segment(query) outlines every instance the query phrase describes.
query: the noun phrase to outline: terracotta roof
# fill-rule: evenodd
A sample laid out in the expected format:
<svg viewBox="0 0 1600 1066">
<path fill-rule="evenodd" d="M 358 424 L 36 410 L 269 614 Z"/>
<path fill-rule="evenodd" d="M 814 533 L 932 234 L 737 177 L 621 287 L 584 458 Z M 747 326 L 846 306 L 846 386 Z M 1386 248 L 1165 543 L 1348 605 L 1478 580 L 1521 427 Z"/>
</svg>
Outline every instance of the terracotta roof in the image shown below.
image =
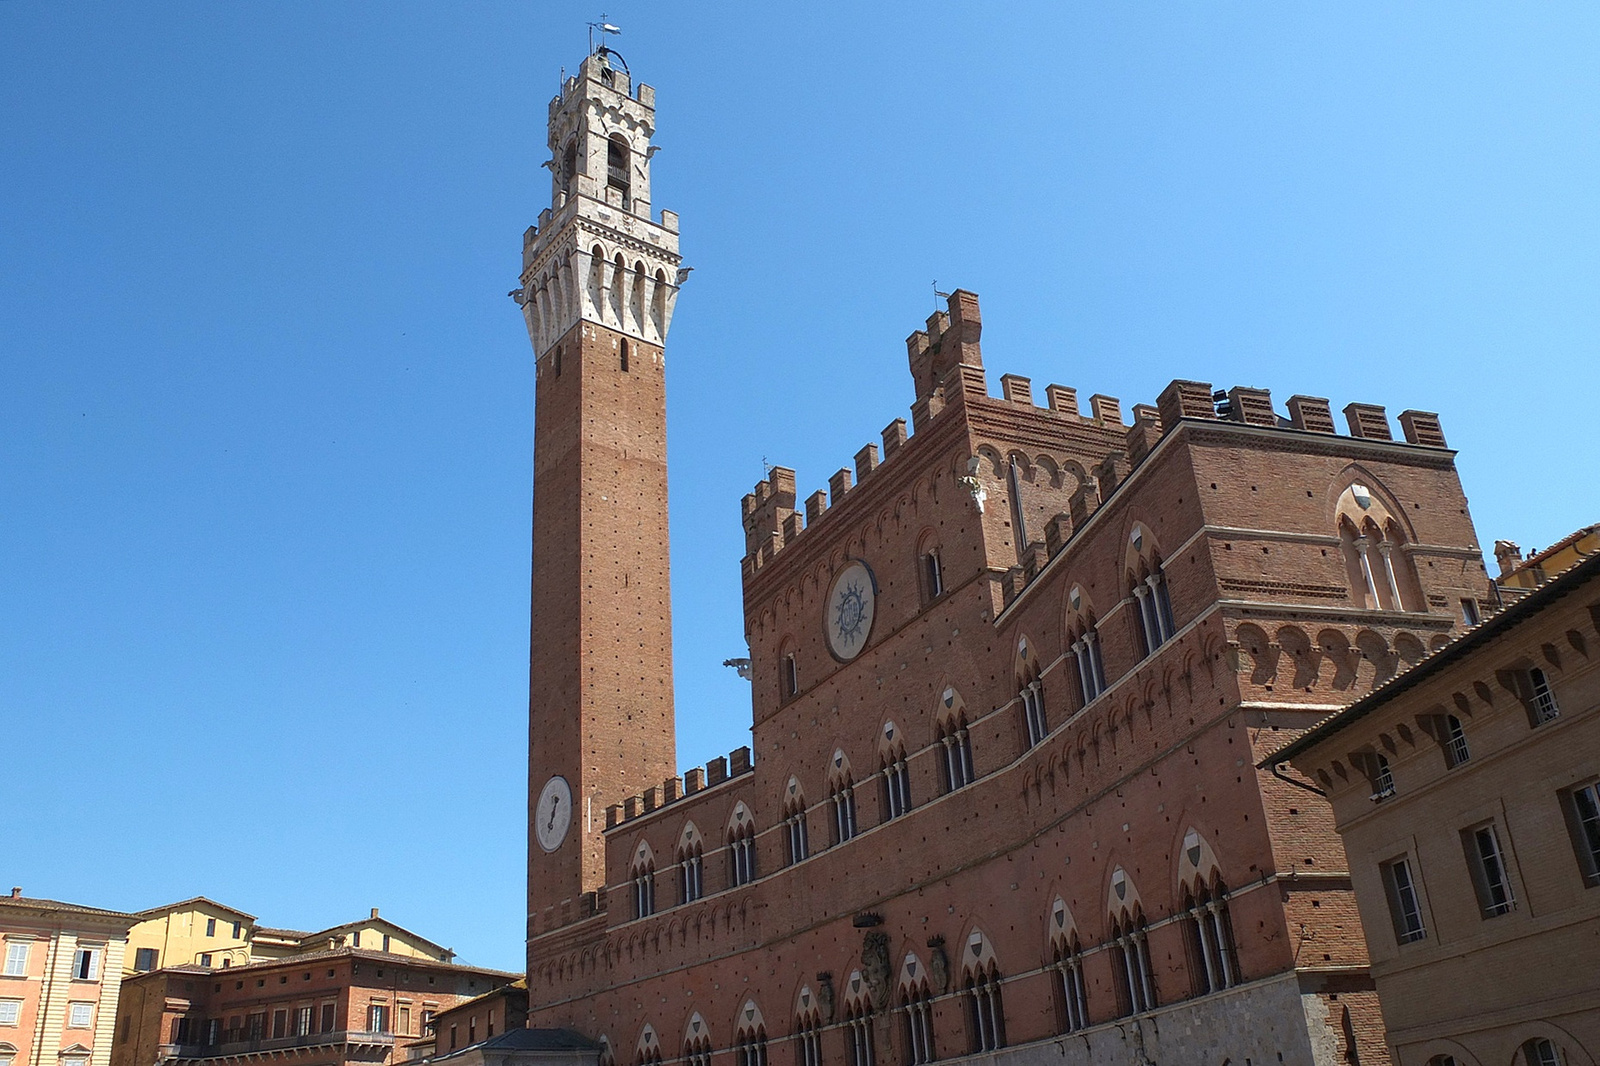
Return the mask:
<svg viewBox="0 0 1600 1066">
<path fill-rule="evenodd" d="M 283 939 L 298 941 L 312 935 L 306 931 L 272 927 L 258 926 L 254 927 L 254 933 L 258 936 L 264 935 L 285 938 Z"/>
<path fill-rule="evenodd" d="M 1258 768 L 1264 769 L 1284 763 L 1419 684 L 1533 617 L 1550 605 L 1589 582 L 1600 578 L 1600 552 L 1575 564 L 1553 579 L 1533 590 L 1510 606 L 1357 701 L 1325 719 L 1294 741 L 1257 763 Z"/>
<path fill-rule="evenodd" d="M 167 913 L 196 904 L 205 904 L 223 911 L 254 921 L 256 916 L 233 907 L 221 903 L 204 896 L 197 896 L 166 905 L 149 908 L 136 913 L 140 917 L 147 917 Z"/>
<path fill-rule="evenodd" d="M 258 960 L 228 968 L 227 973 L 235 974 L 243 970 L 257 970 L 278 967 L 294 967 L 310 962 L 349 957 L 373 963 L 400 966 L 413 966 L 441 969 L 513 979 L 520 978 L 523 974 L 453 963 L 446 963 L 424 957 L 405 956 L 379 951 L 345 947 L 302 952 L 278 958 Z M 221 970 L 213 968 L 212 973 L 221 973 Z"/>
<path fill-rule="evenodd" d="M 126 920 L 130 925 L 137 921 L 138 916 L 131 913 L 92 907 L 46 899 L 14 896 L 0 896 L 0 906 L 16 909 L 120 919 Z"/>
<path fill-rule="evenodd" d="M 1515 566 L 1502 579 L 1525 569 L 1538 565 L 1553 555 L 1575 544 L 1582 539 L 1600 529 L 1600 523 L 1580 528 L 1554 544 L 1530 555 Z"/>
<path fill-rule="evenodd" d="M 374 924 L 384 925 L 422 944 L 433 947 L 444 953 L 454 954 L 451 949 L 430 940 L 384 917 L 377 916 L 364 919 L 360 919 L 302 935 L 302 939 L 309 940 L 336 935 L 346 931 Z"/>
<path fill-rule="evenodd" d="M 554 1051 L 599 1052 L 600 1045 L 576 1032 L 568 1029 L 541 1029 L 517 1028 L 504 1031 L 498 1035 L 438 1057 L 432 1058 L 432 1062 L 445 1062 L 470 1050 L 490 1050 L 548 1052 Z"/>
</svg>

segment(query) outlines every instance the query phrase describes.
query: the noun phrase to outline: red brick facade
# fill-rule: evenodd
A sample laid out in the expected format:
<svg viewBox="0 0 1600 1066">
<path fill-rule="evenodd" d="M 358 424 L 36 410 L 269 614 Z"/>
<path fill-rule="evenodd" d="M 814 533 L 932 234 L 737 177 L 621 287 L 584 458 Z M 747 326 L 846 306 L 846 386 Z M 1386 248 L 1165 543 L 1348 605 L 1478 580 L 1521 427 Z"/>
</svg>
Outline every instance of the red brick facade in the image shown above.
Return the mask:
<svg viewBox="0 0 1600 1066">
<path fill-rule="evenodd" d="M 915 389 L 911 435 L 900 420 L 801 506 L 791 472 L 778 467 L 745 501 L 744 607 L 752 664 L 753 748 L 679 778 L 639 765 L 651 789 L 606 811 L 604 886 L 576 901 L 549 900 L 529 913 L 529 1025 L 570 1027 L 607 1043 L 612 1061 L 759 1066 L 758 1049 L 786 1065 L 912 1063 L 984 1052 L 1013 1061 L 1385 1063 L 1388 1059 L 1343 852 L 1324 804 L 1254 765 L 1266 753 L 1444 641 L 1459 627 L 1461 602 L 1485 597 L 1488 582 L 1453 460 L 1433 415 L 1408 410 L 1396 442 L 1382 408 L 1351 404 L 1341 436 L 1325 400 L 1295 396 L 1280 418 L 1266 392 L 1176 381 L 1125 424 L 1117 399 L 1096 395 L 1083 415 L 1072 390 L 1052 385 L 1041 408 L 1025 378 L 1004 377 L 1002 399 L 987 395 L 977 296 L 960 291 L 907 342 Z M 876 588 L 864 647 L 846 662 L 825 635 L 835 577 L 859 562 Z M 584 412 L 625 439 L 631 414 L 596 397 Z M 536 609 L 534 638 L 585 662 L 583 643 L 544 633 Z M 633 535 L 653 547 L 665 521 L 663 489 L 660 512 Z M 571 575 L 614 597 L 617 582 L 580 568 Z M 536 517 L 535 574 L 547 565 Z"/>
</svg>

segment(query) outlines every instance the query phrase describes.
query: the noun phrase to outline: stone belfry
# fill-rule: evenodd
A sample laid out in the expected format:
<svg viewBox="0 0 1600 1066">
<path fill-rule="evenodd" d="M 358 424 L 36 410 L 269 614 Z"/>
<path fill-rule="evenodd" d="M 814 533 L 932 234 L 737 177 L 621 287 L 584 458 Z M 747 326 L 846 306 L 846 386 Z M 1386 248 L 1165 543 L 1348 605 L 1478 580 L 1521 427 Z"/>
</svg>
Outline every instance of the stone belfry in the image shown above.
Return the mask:
<svg viewBox="0 0 1600 1066">
<path fill-rule="evenodd" d="M 650 180 L 655 90 L 633 82 L 621 56 L 603 47 L 587 57 L 548 108 L 552 203 L 524 235 L 522 287 L 513 294 L 522 308 L 536 357 L 536 391 L 531 601 L 528 902 L 530 918 L 553 906 L 580 915 L 585 894 L 604 884 L 604 809 L 660 783 L 676 772 L 673 695 L 663 347 L 678 291 L 678 217 L 669 211 L 652 220 Z"/>
</svg>

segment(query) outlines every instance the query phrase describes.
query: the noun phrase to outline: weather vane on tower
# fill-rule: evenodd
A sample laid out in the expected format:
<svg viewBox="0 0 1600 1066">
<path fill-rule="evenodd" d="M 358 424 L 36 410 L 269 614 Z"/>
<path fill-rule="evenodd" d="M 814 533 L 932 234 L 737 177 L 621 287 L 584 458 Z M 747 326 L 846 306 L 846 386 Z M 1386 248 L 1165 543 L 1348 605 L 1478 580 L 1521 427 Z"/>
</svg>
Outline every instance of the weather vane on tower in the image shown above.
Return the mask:
<svg viewBox="0 0 1600 1066">
<path fill-rule="evenodd" d="M 620 35 L 621 31 L 619 27 L 609 22 L 603 12 L 599 21 L 587 23 L 589 43 L 589 54 L 593 55 L 597 52 L 606 53 L 610 51 L 606 46 L 605 42 L 608 35 Z M 596 36 L 598 32 L 600 43 L 596 47 Z"/>
</svg>

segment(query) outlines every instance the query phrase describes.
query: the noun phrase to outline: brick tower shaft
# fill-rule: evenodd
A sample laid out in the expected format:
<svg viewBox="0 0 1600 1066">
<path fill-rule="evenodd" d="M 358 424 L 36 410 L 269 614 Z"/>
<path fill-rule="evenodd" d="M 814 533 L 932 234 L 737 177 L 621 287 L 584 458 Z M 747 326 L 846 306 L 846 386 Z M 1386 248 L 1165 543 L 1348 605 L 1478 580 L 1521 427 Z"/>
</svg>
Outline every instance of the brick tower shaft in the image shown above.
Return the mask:
<svg viewBox="0 0 1600 1066">
<path fill-rule="evenodd" d="M 677 294 L 677 219 L 668 211 L 654 223 L 648 198 L 654 94 L 646 84 L 634 89 L 619 56 L 603 49 L 587 58 L 550 106 L 552 204 L 525 236 L 520 303 L 536 355 L 536 385 L 529 723 L 529 914 L 587 906 L 583 896 L 604 884 L 604 809 L 675 774 L 663 344 Z"/>
</svg>

